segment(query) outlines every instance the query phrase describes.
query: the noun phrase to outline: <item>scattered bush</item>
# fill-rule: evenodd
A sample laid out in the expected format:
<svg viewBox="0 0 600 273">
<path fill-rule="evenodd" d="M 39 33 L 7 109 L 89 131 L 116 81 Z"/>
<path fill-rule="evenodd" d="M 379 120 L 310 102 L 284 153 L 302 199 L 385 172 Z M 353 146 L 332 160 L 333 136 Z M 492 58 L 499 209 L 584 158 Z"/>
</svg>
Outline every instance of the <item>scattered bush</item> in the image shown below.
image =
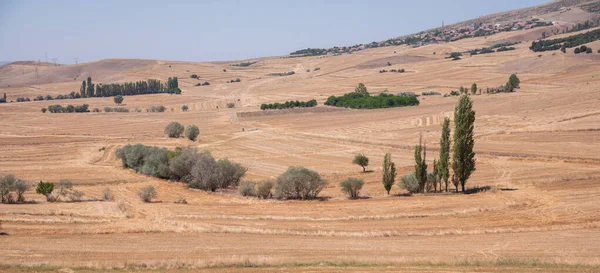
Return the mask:
<svg viewBox="0 0 600 273">
<path fill-rule="evenodd" d="M 169 150 L 165 148 L 160 148 L 151 146 L 147 146 L 140 144 L 134 145 L 127 145 L 117 150 L 116 153 L 117 158 L 122 160 L 123 167 L 134 169 L 136 172 L 155 177 L 166 179 L 170 177 L 169 165 L 168 164 L 169 159 L 168 156 Z"/>
<path fill-rule="evenodd" d="M 30 187 L 29 184 L 21 180 L 17 180 L 15 183 L 15 190 L 17 194 L 17 202 L 19 203 L 23 203 L 25 200 L 23 195 L 29 188 Z"/>
<path fill-rule="evenodd" d="M 105 107 L 104 110 L 104 112 L 129 112 L 129 110 L 128 108 L 118 107 Z M 99 110 L 98 111 L 99 113 Z"/>
<path fill-rule="evenodd" d="M 84 105 L 79 105 L 75 106 L 71 105 L 66 105 L 68 106 L 64 107 L 60 105 L 51 105 L 47 107 L 47 110 L 51 113 L 69 113 L 78 112 L 76 113 L 91 112 L 88 110 L 89 106 L 88 104 L 82 104 Z"/>
<path fill-rule="evenodd" d="M 164 129 L 164 133 L 168 135 L 168 137 L 173 138 L 178 138 L 182 135 L 184 131 L 184 127 L 181 123 L 175 122 L 170 122 Z"/>
<path fill-rule="evenodd" d="M 69 196 L 71 200 L 72 201 L 77 202 L 81 201 L 82 197 L 85 195 L 84 192 L 78 190 L 74 190 L 70 192 Z"/>
<path fill-rule="evenodd" d="M 595 30 L 566 37 L 554 39 L 546 40 L 533 41 L 529 49 L 535 52 L 539 52 L 555 50 L 566 48 L 578 47 L 578 46 L 592 42 L 600 39 L 600 29 Z M 575 48 L 576 54 L 580 53 L 582 49 Z"/>
<path fill-rule="evenodd" d="M 14 201 L 11 195 L 11 192 L 15 190 L 17 181 L 14 175 L 8 174 L 10 175 L 0 176 L 0 199 L 1 203 L 14 203 Z"/>
<path fill-rule="evenodd" d="M 227 105 L 227 108 L 234 108 L 235 107 L 235 103 L 230 103 L 232 102 L 228 103 L 227 103 L 226 107 Z"/>
<path fill-rule="evenodd" d="M 193 74 L 189 76 L 191 77 L 189 78 L 198 79 L 198 75 L 197 74 Z"/>
<path fill-rule="evenodd" d="M 119 95 L 118 95 L 113 98 L 115 99 L 113 99 L 116 104 L 119 105 L 123 102 L 123 96 Z"/>
<path fill-rule="evenodd" d="M 199 134 L 199 130 L 197 126 L 193 125 L 190 125 L 186 128 L 185 133 L 186 138 L 194 142 Z"/>
<path fill-rule="evenodd" d="M 360 191 L 364 185 L 364 181 L 362 179 L 354 178 L 350 177 L 340 182 L 340 186 L 342 191 L 348 195 L 351 199 L 357 199 L 359 196 Z"/>
<path fill-rule="evenodd" d="M 51 202 L 54 201 L 54 196 L 53 198 L 52 193 L 54 188 L 54 184 L 50 182 L 46 182 L 40 181 L 38 184 L 36 189 L 36 193 L 44 195 L 46 197 L 47 201 Z"/>
<path fill-rule="evenodd" d="M 16 102 L 27 102 L 31 101 L 30 98 L 17 97 L 16 100 Z"/>
<path fill-rule="evenodd" d="M 267 199 L 272 197 L 272 189 L 274 185 L 274 182 L 269 180 L 265 181 L 264 181 L 258 184 L 256 188 L 256 193 L 257 197 L 264 199 Z"/>
<path fill-rule="evenodd" d="M 290 167 L 276 179 L 276 184 L 277 184 L 275 196 L 279 199 L 315 199 L 327 184 L 327 181 L 323 180 L 320 175 L 316 172 L 303 167 Z"/>
<path fill-rule="evenodd" d="M 574 53 L 575 54 L 579 54 L 581 52 L 580 49 L 581 48 L 575 48 Z"/>
<path fill-rule="evenodd" d="M 206 86 L 211 84 L 210 83 L 206 81 L 203 83 L 202 82 L 202 86 Z"/>
<path fill-rule="evenodd" d="M 427 92 L 422 92 L 421 95 L 424 96 L 439 95 L 441 95 L 441 93 L 434 91 L 425 91 Z"/>
<path fill-rule="evenodd" d="M 184 112 L 188 111 L 189 107 L 187 105 L 183 105 L 181 108 L 182 111 Z"/>
<path fill-rule="evenodd" d="M 47 112 L 47 108 L 43 108 L 41 109 L 42 113 L 46 113 Z"/>
<path fill-rule="evenodd" d="M 592 48 L 588 47 L 586 50 L 586 54 L 589 54 L 593 52 Z"/>
<path fill-rule="evenodd" d="M 157 192 L 153 186 L 151 185 L 144 187 L 139 190 L 138 195 L 142 201 L 146 202 L 150 202 L 157 196 Z"/>
<path fill-rule="evenodd" d="M 73 186 L 72 182 L 68 180 L 63 179 L 59 181 L 59 194 L 63 196 L 66 196 L 73 187 Z"/>
<path fill-rule="evenodd" d="M 260 110 L 275 109 L 283 109 L 299 107 L 313 107 L 317 106 L 317 101 L 314 99 L 307 101 L 287 101 L 283 103 L 265 104 L 261 104 L 260 108 L 262 109 Z"/>
<path fill-rule="evenodd" d="M 418 105 L 419 102 L 416 96 L 395 96 L 391 94 L 380 93 L 380 95 L 372 96 L 367 92 L 356 92 L 348 93 L 340 97 L 333 96 L 329 97 L 325 103 L 325 105 L 349 108 L 355 108 L 359 109 L 364 108 L 368 109 L 397 107 L 414 105 Z"/>
<path fill-rule="evenodd" d="M 457 96 L 461 95 L 460 94 L 458 91 L 454 91 L 454 90 L 449 93 L 444 94 L 444 97 Z"/>
<path fill-rule="evenodd" d="M 256 196 L 255 186 L 254 183 L 247 181 L 243 181 L 245 182 L 241 182 L 238 188 L 240 195 L 245 196 Z"/>
<path fill-rule="evenodd" d="M 405 97 L 414 97 L 418 96 L 413 92 L 410 92 L 406 91 L 408 92 L 400 92 L 396 95 L 398 96 Z"/>
<path fill-rule="evenodd" d="M 93 107 L 92 112 L 101 112 L 100 109 L 96 108 L 94 108 Z"/>
<path fill-rule="evenodd" d="M 320 69 L 320 67 L 318 67 L 313 70 L 314 71 L 319 71 Z"/>
<path fill-rule="evenodd" d="M 153 106 L 147 109 L 145 110 L 148 112 L 165 112 L 167 108 L 164 106 Z"/>
<path fill-rule="evenodd" d="M 420 188 L 419 182 L 415 176 L 414 172 L 413 172 L 403 175 L 400 179 L 401 182 L 399 186 L 404 189 L 406 189 L 410 194 L 419 192 Z"/>
</svg>

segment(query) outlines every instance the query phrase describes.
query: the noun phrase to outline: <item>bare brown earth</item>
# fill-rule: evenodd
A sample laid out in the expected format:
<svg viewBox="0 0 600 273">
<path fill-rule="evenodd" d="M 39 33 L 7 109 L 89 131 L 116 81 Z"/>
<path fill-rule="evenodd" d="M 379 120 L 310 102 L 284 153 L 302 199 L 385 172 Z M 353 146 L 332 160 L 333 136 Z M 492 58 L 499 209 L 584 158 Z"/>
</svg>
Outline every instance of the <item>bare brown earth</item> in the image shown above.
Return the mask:
<svg viewBox="0 0 600 273">
<path fill-rule="evenodd" d="M 35 84 L 35 68 L 28 63 L 5 66 L 0 69 L 0 93 L 6 92 L 9 102 L 19 96 L 54 95 L 78 91 L 81 77 L 92 76 L 97 83 L 178 76 L 184 94 L 126 96 L 123 107 L 143 109 L 140 113 L 41 114 L 40 108 L 56 103 L 89 104 L 92 109 L 115 105 L 110 98 L 0 104 L 0 173 L 11 173 L 30 182 L 69 179 L 86 194 L 83 202 L 48 203 L 31 189 L 25 196 L 34 204 L 0 205 L 0 219 L 5 236 L 0 236 L 0 271 L 40 270 L 58 271 L 65 267 L 84 272 L 115 268 L 148 266 L 174 271 L 179 267 L 220 272 L 311 272 L 372 271 L 395 272 L 597 272 L 600 261 L 600 146 L 600 64 L 597 53 L 576 55 L 556 52 L 533 53 L 527 49 L 529 42 L 517 45 L 518 50 L 470 57 L 455 62 L 444 58 L 444 53 L 480 48 L 492 42 L 528 33 L 524 31 L 417 48 L 391 47 L 361 51 L 351 55 L 286 59 L 265 58 L 248 68 L 232 67 L 227 63 L 201 63 L 131 60 L 109 60 L 72 66 L 43 66 L 43 83 Z M 483 89 L 504 84 L 511 73 L 517 73 L 523 83 L 516 93 L 472 96 L 477 114 L 476 131 L 477 170 L 466 186 L 491 186 L 492 190 L 471 195 L 435 194 L 408 196 L 397 186 L 388 197 L 380 183 L 382 156 L 389 151 L 403 174 L 412 171 L 413 149 L 421 133 L 427 143 L 429 162 L 437 155 L 442 117 L 452 117 L 457 97 L 425 96 L 417 107 L 370 110 L 333 109 L 322 105 L 328 96 L 350 92 L 361 81 L 371 92 L 434 91 L 445 93 L 476 82 Z M 114 154 L 119 146 L 132 143 L 170 147 L 189 146 L 208 150 L 219 158 L 226 157 L 250 167 L 246 180 L 274 178 L 289 166 L 300 165 L 315 169 L 330 181 L 321 201 L 281 201 L 239 197 L 234 190 L 212 193 L 190 190 L 179 184 L 155 179 L 121 168 Z M 162 128 L 171 121 L 198 125 L 201 133 L 198 142 L 166 138 Z M 316 98 L 320 105 L 315 109 L 260 112 L 259 104 Z M 364 178 L 363 200 L 346 200 L 337 184 L 348 176 Z M 160 193 L 155 203 L 142 203 L 136 195 L 139 187 L 155 185 Z M 350 162 L 355 153 L 364 153 L 371 158 L 370 174 Z M 115 195 L 115 201 L 95 201 L 108 186 Z M 169 110 L 164 113 L 148 113 L 143 110 L 154 105 L 165 105 Z M 296 70 L 296 75 L 275 78 L 266 74 Z M 378 73 L 383 69 L 405 69 L 411 73 Z M 181 195 L 189 204 L 174 204 Z M 192 86 L 207 79 L 211 86 Z M 224 83 L 239 76 L 241 83 Z M 391 61 L 392 67 L 372 65 Z M 181 105 L 189 105 L 189 112 L 181 112 Z M 188 78 L 193 73 L 200 75 L 198 80 Z M 230 109 L 225 106 L 232 101 L 236 106 Z"/>
</svg>

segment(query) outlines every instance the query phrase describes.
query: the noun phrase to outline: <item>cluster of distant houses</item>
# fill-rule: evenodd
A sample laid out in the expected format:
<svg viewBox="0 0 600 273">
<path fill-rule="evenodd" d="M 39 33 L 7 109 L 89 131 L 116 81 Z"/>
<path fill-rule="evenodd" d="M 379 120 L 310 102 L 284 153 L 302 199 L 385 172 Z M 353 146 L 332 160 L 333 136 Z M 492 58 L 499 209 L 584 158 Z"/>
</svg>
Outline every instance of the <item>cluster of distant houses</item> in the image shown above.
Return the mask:
<svg viewBox="0 0 600 273">
<path fill-rule="evenodd" d="M 556 22 L 547 22 L 535 19 L 524 21 L 516 21 L 502 24 L 498 23 L 494 24 L 490 23 L 485 23 L 481 24 L 475 23 L 465 26 L 448 27 L 440 29 L 436 29 L 411 35 L 378 42 L 374 42 L 367 44 L 362 44 L 351 46 L 335 47 L 327 49 L 309 50 L 300 50 L 289 55 L 293 56 L 327 55 L 350 54 L 356 51 L 372 48 L 391 46 L 406 44 L 414 47 L 418 47 L 430 44 L 435 44 L 455 41 L 468 38 L 493 35 L 497 33 L 509 31 L 524 30 L 545 26 L 550 26 L 556 24 Z"/>
</svg>

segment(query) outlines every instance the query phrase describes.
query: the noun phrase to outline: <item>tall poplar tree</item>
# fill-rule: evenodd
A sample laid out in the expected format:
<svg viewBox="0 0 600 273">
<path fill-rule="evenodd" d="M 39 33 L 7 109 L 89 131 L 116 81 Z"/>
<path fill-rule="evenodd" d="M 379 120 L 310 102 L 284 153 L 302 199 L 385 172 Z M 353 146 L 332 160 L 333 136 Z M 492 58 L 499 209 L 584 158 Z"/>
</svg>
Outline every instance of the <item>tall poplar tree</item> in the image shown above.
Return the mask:
<svg viewBox="0 0 600 273">
<path fill-rule="evenodd" d="M 475 111 L 472 110 L 472 101 L 468 95 L 463 95 L 456 106 L 454 114 L 454 124 L 455 122 L 453 153 L 452 160 L 452 168 L 457 181 L 461 186 L 463 193 L 465 190 L 465 184 L 475 170 L 475 154 L 473 150 L 474 144 L 474 133 Z"/>
<path fill-rule="evenodd" d="M 382 182 L 387 193 L 389 195 L 391 189 L 394 183 L 396 175 L 396 169 L 395 165 L 396 164 L 391 161 L 391 154 L 387 153 L 384 157 Z"/>
<path fill-rule="evenodd" d="M 449 169 L 450 145 L 450 119 L 446 117 L 443 122 L 442 131 L 440 142 L 440 157 L 438 162 L 438 170 L 439 176 L 441 180 L 445 185 L 445 191 L 448 192 L 448 181 L 450 176 Z"/>
<path fill-rule="evenodd" d="M 425 192 L 425 186 L 427 182 L 427 175 L 426 152 L 426 147 L 422 143 L 422 139 L 420 136 L 419 144 L 415 146 L 414 159 L 415 157 L 414 174 L 419 184 L 419 192 Z"/>
</svg>

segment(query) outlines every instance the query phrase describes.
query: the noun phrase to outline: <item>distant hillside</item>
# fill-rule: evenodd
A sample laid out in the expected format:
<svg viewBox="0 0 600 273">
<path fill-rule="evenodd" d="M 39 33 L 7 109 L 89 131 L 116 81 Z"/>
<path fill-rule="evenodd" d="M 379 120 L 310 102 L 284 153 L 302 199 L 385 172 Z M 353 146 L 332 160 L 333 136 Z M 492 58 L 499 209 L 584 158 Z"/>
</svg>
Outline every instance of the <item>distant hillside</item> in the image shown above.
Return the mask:
<svg viewBox="0 0 600 273">
<path fill-rule="evenodd" d="M 0 61 L 0 66 L 2 66 L 11 62 L 6 61 Z"/>
<path fill-rule="evenodd" d="M 290 53 L 290 57 L 316 56 L 321 55 L 350 53 L 366 49 L 389 46 L 406 45 L 417 47 L 429 44 L 435 44 L 449 42 L 469 38 L 492 35 L 501 32 L 514 31 L 542 27 L 554 26 L 545 33 L 544 38 L 567 30 L 578 23 L 593 22 L 594 26 L 600 25 L 600 0 L 558 0 L 537 6 L 487 15 L 473 19 L 404 36 L 393 38 L 383 41 L 347 46 L 342 46 L 330 48 L 310 48 L 298 50 Z"/>
</svg>

